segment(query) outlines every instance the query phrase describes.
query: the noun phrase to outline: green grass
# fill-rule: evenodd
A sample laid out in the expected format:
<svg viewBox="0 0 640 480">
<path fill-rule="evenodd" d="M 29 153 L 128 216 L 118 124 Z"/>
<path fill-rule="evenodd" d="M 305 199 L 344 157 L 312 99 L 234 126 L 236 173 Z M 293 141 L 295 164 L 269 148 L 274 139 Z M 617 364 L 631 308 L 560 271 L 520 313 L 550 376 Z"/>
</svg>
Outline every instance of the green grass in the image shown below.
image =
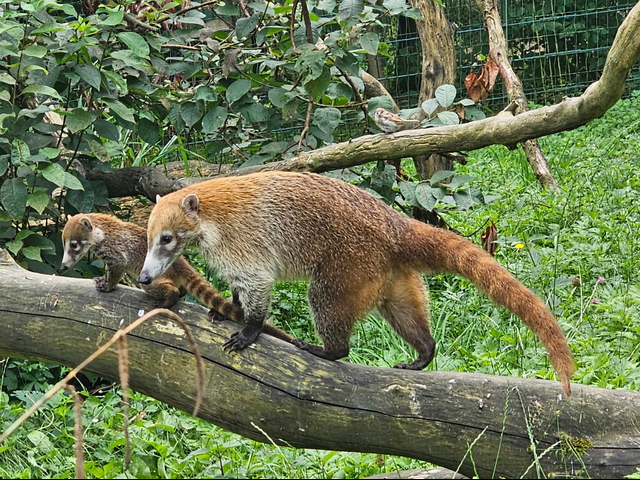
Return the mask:
<svg viewBox="0 0 640 480">
<path fill-rule="evenodd" d="M 620 102 L 602 118 L 580 129 L 541 139 L 542 149 L 561 188 L 556 192 L 541 191 L 521 151 L 495 146 L 471 153 L 467 166 L 457 166 L 457 171 L 477 177 L 472 185 L 487 194 L 501 195 L 497 201 L 468 211 L 446 213 L 446 220 L 463 234 L 474 232 L 489 218 L 496 223 L 501 241 L 495 258 L 545 300 L 566 332 L 579 368 L 572 381 L 604 388 L 636 389 L 640 388 L 640 281 L 637 274 L 640 263 L 640 96 Z M 134 462 L 129 473 L 123 472 L 122 414 L 118 387 L 113 387 L 86 400 L 84 407 L 85 452 L 89 476 L 104 478 L 126 477 L 323 478 L 361 477 L 382 472 L 422 467 L 425 463 L 397 457 L 283 448 L 244 439 L 134 392 L 131 409 Z M 517 317 L 493 305 L 466 280 L 448 274 L 429 278 L 433 332 L 438 343 L 437 356 L 428 369 L 466 371 L 531 378 L 556 378 L 543 347 Z M 35 478 L 62 478 L 74 476 L 72 408 L 68 396 L 60 394 L 0 447 L 0 477 Z M 414 358 L 414 352 L 381 320 L 372 315 L 355 328 L 349 361 L 385 367 Z M 44 365 L 5 360 L 0 411 L 3 426 L 18 416 L 54 379 Z M 305 284 L 279 284 L 274 295 L 272 313 L 277 324 L 293 334 L 317 343 L 305 298 Z"/>
</svg>

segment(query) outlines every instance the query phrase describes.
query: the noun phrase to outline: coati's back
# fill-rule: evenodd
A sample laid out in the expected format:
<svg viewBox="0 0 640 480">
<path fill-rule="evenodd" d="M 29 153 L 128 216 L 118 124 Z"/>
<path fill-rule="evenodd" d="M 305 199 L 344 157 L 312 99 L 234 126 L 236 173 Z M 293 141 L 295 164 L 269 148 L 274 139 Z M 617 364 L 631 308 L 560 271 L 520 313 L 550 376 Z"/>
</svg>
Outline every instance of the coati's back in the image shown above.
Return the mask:
<svg viewBox="0 0 640 480">
<path fill-rule="evenodd" d="M 214 266 L 224 274 L 234 272 L 237 265 L 260 265 L 278 278 L 307 278 L 315 265 L 331 263 L 335 266 L 346 259 L 364 273 L 368 266 L 377 270 L 388 265 L 394 255 L 393 248 L 407 227 L 406 218 L 355 186 L 314 174 L 279 172 L 265 172 L 259 174 L 209 180 L 172 193 L 160 199 L 149 220 L 149 238 L 156 238 L 164 230 L 178 232 L 197 232 L 196 242 Z M 195 194 L 199 199 L 198 220 L 186 216 L 181 202 L 188 194 Z M 191 239 L 188 233 L 182 237 L 187 244 Z M 359 210 L 362 215 L 352 215 L 353 209 Z M 235 262 L 235 266 L 228 265 L 228 261 Z"/>
</svg>

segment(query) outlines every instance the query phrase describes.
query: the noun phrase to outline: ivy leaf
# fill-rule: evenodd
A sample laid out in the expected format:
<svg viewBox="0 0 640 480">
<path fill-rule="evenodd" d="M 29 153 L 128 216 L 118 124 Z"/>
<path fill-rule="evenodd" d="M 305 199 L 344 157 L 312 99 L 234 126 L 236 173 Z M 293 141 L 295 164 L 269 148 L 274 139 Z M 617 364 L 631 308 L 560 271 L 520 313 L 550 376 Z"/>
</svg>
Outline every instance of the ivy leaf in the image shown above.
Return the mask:
<svg viewBox="0 0 640 480">
<path fill-rule="evenodd" d="M 339 7 L 338 12 L 338 17 L 342 20 L 349 20 L 357 16 L 364 11 L 364 4 L 363 0 L 342 0 Z"/>
<path fill-rule="evenodd" d="M 227 101 L 231 105 L 237 101 L 241 98 L 247 93 L 248 93 L 251 87 L 251 81 L 246 79 L 239 79 L 232 83 L 228 88 L 226 94 Z"/>
<path fill-rule="evenodd" d="M 93 120 L 93 118 L 90 112 L 81 108 L 77 108 L 73 109 L 66 119 L 66 124 L 69 129 L 71 133 L 76 133 L 80 131 L 84 130 L 90 126 Z"/>
<path fill-rule="evenodd" d="M 206 134 L 212 133 L 220 129 L 224 124 L 226 120 L 227 116 L 227 110 L 223 107 L 218 106 L 208 112 L 204 117 L 202 121 L 202 132 Z"/>
<path fill-rule="evenodd" d="M 23 217 L 26 210 L 28 196 L 27 194 L 27 190 L 21 178 L 12 178 L 5 180 L 0 188 L 0 202 L 13 220 L 17 220 Z"/>
<path fill-rule="evenodd" d="M 148 43 L 145 40 L 140 34 L 133 32 L 121 32 L 117 34 L 121 41 L 126 44 L 129 49 L 136 55 L 143 58 L 149 58 L 150 50 Z"/>
<path fill-rule="evenodd" d="M 83 63 L 84 64 L 79 64 L 74 67 L 75 72 L 88 84 L 97 90 L 100 90 L 101 84 L 101 76 L 100 72 L 96 67 L 91 64 Z"/>
</svg>

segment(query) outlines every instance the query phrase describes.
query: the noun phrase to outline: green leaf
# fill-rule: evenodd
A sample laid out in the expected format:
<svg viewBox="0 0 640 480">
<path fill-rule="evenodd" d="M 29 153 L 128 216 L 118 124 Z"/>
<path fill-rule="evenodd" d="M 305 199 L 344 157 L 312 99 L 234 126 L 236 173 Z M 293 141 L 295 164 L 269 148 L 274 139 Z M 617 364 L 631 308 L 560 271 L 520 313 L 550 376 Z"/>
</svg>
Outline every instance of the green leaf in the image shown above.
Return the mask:
<svg viewBox="0 0 640 480">
<path fill-rule="evenodd" d="M 42 432 L 38 430 L 34 430 L 27 434 L 28 439 L 32 442 L 37 449 L 44 453 L 51 453 L 56 449 L 50 439 Z"/>
<path fill-rule="evenodd" d="M 456 90 L 455 86 L 449 84 L 445 84 L 438 87 L 435 92 L 435 97 L 438 101 L 440 105 L 446 108 L 450 106 L 453 102 L 455 98 L 456 94 Z"/>
<path fill-rule="evenodd" d="M 201 119 L 204 113 L 204 107 L 203 102 L 187 102 L 182 105 L 181 111 L 181 115 L 187 127 L 191 128 L 195 124 Z"/>
<path fill-rule="evenodd" d="M 119 95 L 126 95 L 128 92 L 128 87 L 126 82 L 122 76 L 115 72 L 106 69 L 103 73 L 106 78 L 112 82 L 117 87 Z"/>
<path fill-rule="evenodd" d="M 110 162 L 111 158 L 106 148 L 101 142 L 91 138 L 88 142 L 91 153 L 102 162 Z"/>
<path fill-rule="evenodd" d="M 0 157 L 0 176 L 4 175 L 8 169 L 9 163 L 9 155 L 3 155 L 1 156 Z"/>
<path fill-rule="evenodd" d="M 430 180 L 430 185 L 434 185 L 444 179 L 454 175 L 455 173 L 454 171 L 444 170 L 440 170 L 433 175 Z"/>
<path fill-rule="evenodd" d="M 71 133 L 76 133 L 80 131 L 84 130 L 90 126 L 93 120 L 93 118 L 90 112 L 81 108 L 77 108 L 72 110 L 70 114 L 66 118 L 66 124 L 69 129 Z"/>
<path fill-rule="evenodd" d="M 137 33 L 133 32 L 119 32 L 118 36 L 122 42 L 126 44 L 129 49 L 136 55 L 143 58 L 149 58 L 150 49 L 148 44 L 142 36 Z"/>
<path fill-rule="evenodd" d="M 288 91 L 283 88 L 278 87 L 269 89 L 268 93 L 268 97 L 270 101 L 275 107 L 281 108 L 286 104 L 286 100 L 282 98 Z"/>
<path fill-rule="evenodd" d="M 227 116 L 227 112 L 225 108 L 219 106 L 209 111 L 204 117 L 202 121 L 202 133 L 208 134 L 216 131 L 220 129 L 224 124 L 226 120 Z"/>
<path fill-rule="evenodd" d="M 0 202 L 13 220 L 21 219 L 25 214 L 27 203 L 27 190 L 21 178 L 8 178 L 0 187 Z"/>
<path fill-rule="evenodd" d="M 111 57 L 121 61 L 127 66 L 137 69 L 141 69 L 146 67 L 146 63 L 143 57 L 137 56 L 132 50 L 124 49 L 111 52 Z"/>
<path fill-rule="evenodd" d="M 250 17 L 243 17 L 237 20 L 236 25 L 236 35 L 238 40 L 242 40 L 251 34 L 257 26 L 260 18 L 260 14 L 255 13 Z"/>
<path fill-rule="evenodd" d="M 13 240 L 6 243 L 5 245 L 8 250 L 15 255 L 18 255 L 23 245 L 23 242 L 17 240 Z"/>
<path fill-rule="evenodd" d="M 398 187 L 406 203 L 413 206 L 418 206 L 419 203 L 416 197 L 416 190 L 417 184 L 412 182 L 402 181 L 398 181 Z"/>
<path fill-rule="evenodd" d="M 115 11 L 109 11 L 108 16 L 103 19 L 98 18 L 97 23 L 107 26 L 114 26 L 118 25 L 123 21 L 124 17 L 124 11 L 123 9 Z"/>
<path fill-rule="evenodd" d="M 49 196 L 46 191 L 39 190 L 32 193 L 28 194 L 27 201 L 28 205 L 35 210 L 41 215 L 49 203 Z"/>
<path fill-rule="evenodd" d="M 94 206 L 95 200 L 94 192 L 90 182 L 82 178 L 73 177 L 82 184 L 83 190 L 72 190 L 67 193 L 66 199 L 79 213 L 87 213 L 91 212 Z"/>
<path fill-rule="evenodd" d="M 4 73 L 0 73 L 0 82 L 3 83 L 10 85 L 15 85 L 16 81 L 14 77 L 7 73 L 2 72 Z"/>
<path fill-rule="evenodd" d="M 31 157 L 30 150 L 28 146 L 22 139 L 17 138 L 12 141 L 11 147 L 11 163 L 16 166 L 25 165 Z"/>
<path fill-rule="evenodd" d="M 461 209 L 466 210 L 472 206 L 476 203 L 470 193 L 466 190 L 460 190 L 453 193 L 453 197 L 456 203 Z"/>
<path fill-rule="evenodd" d="M 383 6 L 388 9 L 391 15 L 398 15 L 406 11 L 409 7 L 406 0 L 383 0 Z"/>
<path fill-rule="evenodd" d="M 124 120 L 128 122 L 134 123 L 135 121 L 134 117 L 129 108 L 119 101 L 115 100 L 102 99 L 103 103 L 108 106 L 111 111 L 116 114 Z"/>
<path fill-rule="evenodd" d="M 444 112 L 439 112 L 437 116 L 441 121 L 444 125 L 455 125 L 459 124 L 459 117 L 455 112 L 443 111 Z"/>
<path fill-rule="evenodd" d="M 41 171 L 44 178 L 61 188 L 65 188 L 76 190 L 82 190 L 83 187 L 76 177 L 67 172 L 58 164 L 50 164 Z"/>
<path fill-rule="evenodd" d="M 329 69 L 325 67 L 322 74 L 317 78 L 313 80 L 309 81 L 304 84 L 304 87 L 307 92 L 314 101 L 319 102 L 326 90 L 329 85 L 331 80 L 330 73 Z"/>
<path fill-rule="evenodd" d="M 313 124 L 317 126 L 323 131 L 327 133 L 331 134 L 340 122 L 341 116 L 340 110 L 335 108 L 319 108 L 314 112 L 313 119 Z"/>
<path fill-rule="evenodd" d="M 427 183 L 419 183 L 416 187 L 415 192 L 416 198 L 420 205 L 428 211 L 433 210 L 438 202 L 438 199 L 433 196 L 431 186 Z"/>
<path fill-rule="evenodd" d="M 160 141 L 160 135 L 158 125 L 155 123 L 143 118 L 138 123 L 137 125 L 139 137 L 146 143 L 150 145 L 154 145 Z"/>
<path fill-rule="evenodd" d="M 421 13 L 419 9 L 415 8 L 410 8 L 400 13 L 405 17 L 410 18 L 418 21 L 423 20 L 422 14 Z"/>
<path fill-rule="evenodd" d="M 91 64 L 85 63 L 81 64 L 77 64 L 74 68 L 75 71 L 84 81 L 95 89 L 99 91 L 101 86 L 101 76 L 100 72 L 96 67 Z"/>
<path fill-rule="evenodd" d="M 377 55 L 378 47 L 380 42 L 379 37 L 376 33 L 368 32 L 363 35 L 360 39 L 360 43 L 363 48 L 368 54 L 373 55 Z"/>
<path fill-rule="evenodd" d="M 103 138 L 117 142 L 120 138 L 120 133 L 118 129 L 114 124 L 103 119 L 98 119 L 94 120 L 93 128 L 96 134 Z"/>
<path fill-rule="evenodd" d="M 23 50 L 22 51 L 23 55 L 40 58 L 44 57 L 47 53 L 47 49 L 45 46 L 41 45 L 33 44 Z"/>
<path fill-rule="evenodd" d="M 463 174 L 461 175 L 456 175 L 448 185 L 447 183 L 447 187 L 453 190 L 457 189 L 459 186 L 469 182 L 475 180 L 475 177 L 469 175 Z"/>
<path fill-rule="evenodd" d="M 48 96 L 56 98 L 62 100 L 61 96 L 59 94 L 56 90 L 50 87 L 44 85 L 32 84 L 23 89 L 22 92 L 24 94 L 28 93 L 39 94 Z"/>
<path fill-rule="evenodd" d="M 181 115 L 181 104 L 175 103 L 171 105 L 168 111 L 168 116 L 171 123 L 176 130 L 176 133 L 180 133 L 184 130 L 185 126 L 184 121 Z"/>
<path fill-rule="evenodd" d="M 237 101 L 250 91 L 251 87 L 251 81 L 246 79 L 239 79 L 232 83 L 228 88 L 226 94 L 227 101 L 231 105 Z"/>
<path fill-rule="evenodd" d="M 338 12 L 338 17 L 342 20 L 349 20 L 355 18 L 364 11 L 364 4 L 363 0 L 342 0 L 339 7 Z"/>
<path fill-rule="evenodd" d="M 427 115 L 431 115 L 440 105 L 437 99 L 433 98 L 423 102 L 421 106 L 424 111 Z"/>
<path fill-rule="evenodd" d="M 21 252 L 24 256 L 26 258 L 37 261 L 42 262 L 42 259 L 40 254 L 41 252 L 41 248 L 36 246 L 30 246 L 26 247 L 22 247 Z"/>
<path fill-rule="evenodd" d="M 196 91 L 195 100 L 201 100 L 207 102 L 213 102 L 218 100 L 218 94 L 215 90 L 208 86 L 199 86 Z"/>
</svg>

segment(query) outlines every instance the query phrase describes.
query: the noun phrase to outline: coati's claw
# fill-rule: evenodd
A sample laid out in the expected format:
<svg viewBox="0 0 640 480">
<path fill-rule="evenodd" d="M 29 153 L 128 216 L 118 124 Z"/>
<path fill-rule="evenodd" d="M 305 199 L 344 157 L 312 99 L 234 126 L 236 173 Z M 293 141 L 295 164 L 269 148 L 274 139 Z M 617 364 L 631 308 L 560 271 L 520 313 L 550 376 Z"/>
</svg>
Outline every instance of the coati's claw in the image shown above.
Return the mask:
<svg viewBox="0 0 640 480">
<path fill-rule="evenodd" d="M 231 319 L 217 310 L 213 309 L 209 309 L 208 316 L 209 320 L 215 322 L 219 322 L 223 321 L 232 320 Z"/>
<path fill-rule="evenodd" d="M 101 276 L 103 277 L 95 277 L 94 280 L 96 287 L 97 290 L 101 292 L 109 292 L 108 283 L 105 276 Z"/>
<path fill-rule="evenodd" d="M 231 352 L 244 349 L 253 343 L 261 332 L 261 328 L 253 328 L 247 326 L 241 330 L 232 334 L 230 339 L 223 345 L 223 349 L 227 352 Z"/>
</svg>

